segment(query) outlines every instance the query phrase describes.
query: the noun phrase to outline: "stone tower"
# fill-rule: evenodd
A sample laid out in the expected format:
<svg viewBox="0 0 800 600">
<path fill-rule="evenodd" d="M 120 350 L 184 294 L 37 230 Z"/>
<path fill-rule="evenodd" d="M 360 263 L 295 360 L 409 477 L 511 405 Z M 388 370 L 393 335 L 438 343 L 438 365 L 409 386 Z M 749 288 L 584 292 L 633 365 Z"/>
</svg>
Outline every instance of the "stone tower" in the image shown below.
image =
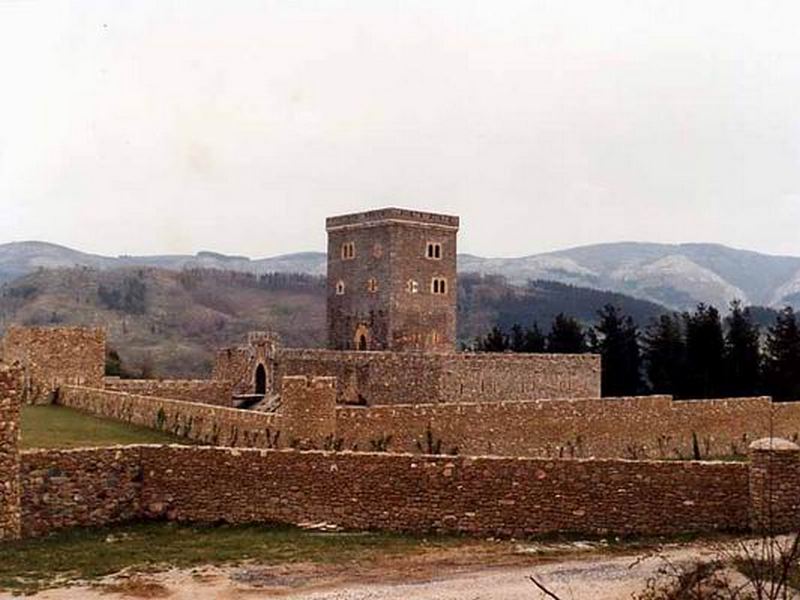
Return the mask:
<svg viewBox="0 0 800 600">
<path fill-rule="evenodd" d="M 327 218 L 328 246 L 328 283 L 327 298 L 328 344 L 330 349 L 451 352 L 455 350 L 457 291 L 457 273 L 456 268 L 458 217 L 393 208 Z"/>
</svg>

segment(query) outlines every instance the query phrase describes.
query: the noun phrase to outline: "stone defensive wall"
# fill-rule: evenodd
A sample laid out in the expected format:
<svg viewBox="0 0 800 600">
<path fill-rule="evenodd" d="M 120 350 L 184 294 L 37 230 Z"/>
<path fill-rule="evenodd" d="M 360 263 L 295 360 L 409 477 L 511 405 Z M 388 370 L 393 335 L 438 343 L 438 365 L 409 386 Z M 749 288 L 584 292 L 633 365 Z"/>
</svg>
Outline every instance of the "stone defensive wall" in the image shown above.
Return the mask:
<svg viewBox="0 0 800 600">
<path fill-rule="evenodd" d="M 447 404 L 346 407 L 337 408 L 336 435 L 344 440 L 346 446 L 370 449 L 380 445 L 392 452 L 419 452 L 435 443 L 443 453 L 545 457 L 604 457 L 674 459 L 698 456 L 706 458 L 743 456 L 752 441 L 772 434 L 797 440 L 800 435 L 800 403 L 772 403 L 768 397 L 674 402 L 668 395 L 643 397 L 573 399 Z"/>
<path fill-rule="evenodd" d="M 587 534 L 669 534 L 686 532 L 747 531 L 751 501 L 748 463 L 600 460 L 564 460 L 396 455 L 392 454 L 170 446 L 130 446 L 113 448 L 23 452 L 21 463 L 22 511 L 21 532 L 29 537 L 72 526 L 95 526 L 137 519 L 164 519 L 189 522 L 284 523 L 325 522 L 355 530 L 462 533 L 519 537 L 560 532 Z"/>
<path fill-rule="evenodd" d="M 49 403 L 58 387 L 65 384 L 102 388 L 104 379 L 106 348 L 106 335 L 104 330 L 99 328 L 67 327 L 12 327 L 7 330 L 0 346 L 0 355 L 5 363 L 12 364 L 17 363 L 23 368 L 23 401 L 33 403 L 40 402 Z"/>
<path fill-rule="evenodd" d="M 105 378 L 105 388 L 110 390 L 124 392 L 135 395 L 152 396 L 205 404 L 230 407 L 233 399 L 233 387 L 229 382 L 216 380 L 177 380 L 123 379 L 109 377 Z"/>
<path fill-rule="evenodd" d="M 270 447 L 273 433 L 281 419 L 276 414 L 252 412 L 210 405 L 102 389 L 73 386 L 61 386 L 58 404 L 102 417 L 113 419 L 170 433 L 197 442 L 205 444 L 229 446 Z"/>
<path fill-rule="evenodd" d="M 0 366 L 0 540 L 18 538 L 20 534 L 20 479 L 19 474 L 20 466 L 19 445 L 20 403 L 21 373 L 19 369 Z"/>
<path fill-rule="evenodd" d="M 583 534 L 664 534 L 719 531 L 788 530 L 800 523 L 800 447 L 789 441 L 768 439 L 749 445 L 749 462 L 656 461 L 615 459 L 560 459 L 288 450 L 219 447 L 142 445 L 94 449 L 18 451 L 19 371 L 1 369 L 0 378 L 0 536 L 5 539 L 46 534 L 65 527 L 102 525 L 138 519 L 162 519 L 192 522 L 260 522 L 294 524 L 323 521 L 349 529 L 457 533 L 518 537 L 559 532 Z M 142 423 L 155 419 L 182 426 L 187 437 L 208 438 L 208 425 L 230 414 L 228 427 L 219 443 L 238 443 L 246 436 L 234 431 L 235 413 L 266 426 L 282 418 L 301 423 L 295 435 L 317 436 L 331 424 L 311 418 L 316 412 L 335 413 L 335 391 L 332 380 L 288 379 L 284 392 L 290 403 L 284 415 L 259 415 L 218 407 L 66 385 L 63 398 L 72 405 Z M 186 416 L 205 415 L 208 420 L 187 429 Z"/>
<path fill-rule="evenodd" d="M 100 416 L 167 432 L 196 442 L 218 446 L 265 448 L 288 447 L 308 447 L 332 441 L 335 424 L 335 398 L 334 381 L 328 378 L 286 377 L 283 383 L 280 412 L 271 413 L 241 410 L 211 405 L 103 389 L 74 386 L 61 386 L 57 404 Z"/>
<path fill-rule="evenodd" d="M 596 355 L 566 355 L 454 354 L 375 352 L 357 352 L 299 349 L 279 349 L 276 356 L 275 379 L 295 375 L 336 377 L 338 401 L 345 404 L 377 405 L 394 404 L 515 401 L 548 398 L 600 397 L 600 357 Z"/>
<path fill-rule="evenodd" d="M 358 407 L 337 405 L 334 379 L 330 378 L 283 377 L 281 402 L 275 413 L 249 411 L 116 391 L 72 386 L 61 387 L 58 403 L 103 417 L 158 429 L 201 443 L 236 447 L 328 449 L 390 452 L 395 453 L 519 456 L 547 458 L 708 459 L 744 456 L 751 441 L 774 434 L 792 440 L 800 440 L 800 403 L 773 403 L 767 397 L 675 402 L 668 396 L 546 400 L 501 402 L 397 405 Z"/>
</svg>

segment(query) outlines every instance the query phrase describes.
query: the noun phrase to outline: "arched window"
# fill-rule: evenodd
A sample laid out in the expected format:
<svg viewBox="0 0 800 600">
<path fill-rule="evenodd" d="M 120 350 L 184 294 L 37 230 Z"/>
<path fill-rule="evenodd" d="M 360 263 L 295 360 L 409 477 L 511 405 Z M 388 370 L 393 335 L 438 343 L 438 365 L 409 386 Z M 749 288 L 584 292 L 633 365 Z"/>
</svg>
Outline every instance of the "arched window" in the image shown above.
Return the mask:
<svg viewBox="0 0 800 600">
<path fill-rule="evenodd" d="M 378 290 L 378 283 L 377 279 L 373 278 L 370 278 L 367 283 L 367 288 L 368 292 L 372 293 L 376 293 Z"/>
<path fill-rule="evenodd" d="M 406 292 L 414 294 L 418 293 L 419 289 L 419 285 L 417 281 L 413 280 L 408 280 L 406 286 Z"/>
<path fill-rule="evenodd" d="M 259 364 L 256 369 L 255 376 L 255 394 L 260 395 L 266 395 L 266 370 L 263 364 Z"/>
<path fill-rule="evenodd" d="M 426 258 L 433 260 L 438 260 L 442 258 L 442 243 L 429 242 L 427 243 Z"/>
<path fill-rule="evenodd" d="M 362 334 L 359 336 L 358 345 L 358 350 L 361 351 L 365 351 L 368 349 L 368 345 L 366 335 Z"/>
<path fill-rule="evenodd" d="M 431 285 L 431 293 L 438 295 L 442 295 L 447 294 L 447 280 L 444 278 L 433 278 Z"/>
<path fill-rule="evenodd" d="M 355 242 L 348 242 L 343 244 L 342 243 L 341 252 L 341 256 L 343 260 L 350 260 L 355 258 Z"/>
<path fill-rule="evenodd" d="M 336 294 L 339 295 L 344 295 L 345 293 L 345 283 L 341 280 L 337 282 L 336 287 Z"/>
</svg>

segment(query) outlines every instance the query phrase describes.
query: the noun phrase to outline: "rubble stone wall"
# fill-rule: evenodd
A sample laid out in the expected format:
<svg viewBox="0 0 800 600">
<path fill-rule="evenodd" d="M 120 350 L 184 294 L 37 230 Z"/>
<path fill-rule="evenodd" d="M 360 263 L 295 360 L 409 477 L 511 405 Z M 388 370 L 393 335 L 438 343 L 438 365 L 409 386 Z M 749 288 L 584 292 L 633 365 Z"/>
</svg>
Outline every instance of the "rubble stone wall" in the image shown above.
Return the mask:
<svg viewBox="0 0 800 600">
<path fill-rule="evenodd" d="M 0 365 L 0 540 L 17 538 L 20 534 L 21 521 L 20 510 L 19 455 L 20 391 L 20 371 L 15 368 L 10 368 Z"/>
<path fill-rule="evenodd" d="M 423 532 L 433 531 L 481 535 L 520 536 L 564 532 L 587 534 L 664 534 L 685 532 L 746 531 L 749 512 L 748 464 L 744 463 L 658 462 L 614 460 L 553 460 L 475 457 L 440 457 L 347 452 L 341 453 L 170 446 L 136 446 L 128 447 L 23 453 L 24 534 L 37 536 L 64 527 L 115 523 L 134 518 L 156 518 L 189 522 L 280 523 L 328 522 L 348 529 Z"/>
<path fill-rule="evenodd" d="M 143 477 L 141 446 L 128 447 L 25 451 L 22 455 L 20 479 L 22 491 L 22 532 L 25 537 L 44 535 L 58 529 L 79 526 L 99 526 L 133 520 L 140 515 L 140 502 Z"/>
<path fill-rule="evenodd" d="M 2 343 L 2 353 L 3 361 L 10 364 L 16 362 L 23 367 L 23 401 L 31 403 L 50 403 L 58 387 L 65 384 L 93 387 L 103 387 L 105 370 L 106 336 L 104 329 L 77 327 L 22 327 L 12 326 L 7 331 Z"/>
<path fill-rule="evenodd" d="M 675 402 L 668 396 L 543 400 L 505 402 L 355 407 L 338 407 L 337 412 L 337 436 L 343 439 L 345 446 L 369 450 L 382 445 L 391 452 L 419 452 L 434 444 L 440 452 L 474 455 L 493 455 L 578 458 L 603 457 L 667 459 L 700 457 L 711 458 L 746 456 L 749 443 L 776 430 L 789 429 L 800 430 L 786 416 L 800 415 L 800 406 L 790 412 L 784 404 L 773 404 L 767 397 Z"/>
<path fill-rule="evenodd" d="M 339 403 L 369 405 L 515 401 L 548 398 L 600 397 L 600 357 L 596 355 L 572 355 L 448 354 L 384 352 L 355 352 L 300 349 L 282 349 L 277 352 L 276 381 L 287 375 L 327 376 L 336 377 Z"/>
<path fill-rule="evenodd" d="M 135 395 L 152 396 L 205 404 L 231 407 L 233 394 L 233 387 L 228 381 L 208 380 L 154 380 L 144 379 L 136 380 L 113 378 L 106 378 L 105 387 L 110 390 L 130 393 Z"/>
<path fill-rule="evenodd" d="M 200 443 L 236 447 L 272 447 L 281 427 L 281 418 L 276 414 L 253 412 L 215 406 L 100 389 L 71 386 L 62 386 L 58 404 L 96 415 L 171 433 Z"/>
</svg>

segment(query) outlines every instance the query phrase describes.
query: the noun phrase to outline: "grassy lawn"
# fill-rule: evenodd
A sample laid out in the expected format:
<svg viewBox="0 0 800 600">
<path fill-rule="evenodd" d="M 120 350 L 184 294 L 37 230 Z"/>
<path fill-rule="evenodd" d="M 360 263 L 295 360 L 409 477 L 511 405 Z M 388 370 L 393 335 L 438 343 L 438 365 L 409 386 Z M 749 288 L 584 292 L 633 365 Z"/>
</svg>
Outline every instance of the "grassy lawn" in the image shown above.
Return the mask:
<svg viewBox="0 0 800 600">
<path fill-rule="evenodd" d="M 146 428 L 97 417 L 64 407 L 49 405 L 47 406 L 23 406 L 21 422 L 21 444 L 23 449 L 40 448 L 69 448 L 141 443 L 193 443 L 188 440 Z"/>
<path fill-rule="evenodd" d="M 370 534 L 316 533 L 293 528 L 256 525 L 244 526 L 191 526 L 168 523 L 150 523 L 91 529 L 72 529 L 44 538 L 0 544 L 0 589 L 25 593 L 50 586 L 97 578 L 128 568 L 144 571 L 166 566 L 183 567 L 210 564 L 238 563 L 247 560 L 255 560 L 262 564 L 278 564 L 298 562 L 329 563 L 346 563 L 354 561 L 369 561 L 381 556 L 399 556 L 427 549 L 452 547 L 461 542 L 461 538 L 449 537 L 421 538 L 387 534 Z"/>
</svg>

